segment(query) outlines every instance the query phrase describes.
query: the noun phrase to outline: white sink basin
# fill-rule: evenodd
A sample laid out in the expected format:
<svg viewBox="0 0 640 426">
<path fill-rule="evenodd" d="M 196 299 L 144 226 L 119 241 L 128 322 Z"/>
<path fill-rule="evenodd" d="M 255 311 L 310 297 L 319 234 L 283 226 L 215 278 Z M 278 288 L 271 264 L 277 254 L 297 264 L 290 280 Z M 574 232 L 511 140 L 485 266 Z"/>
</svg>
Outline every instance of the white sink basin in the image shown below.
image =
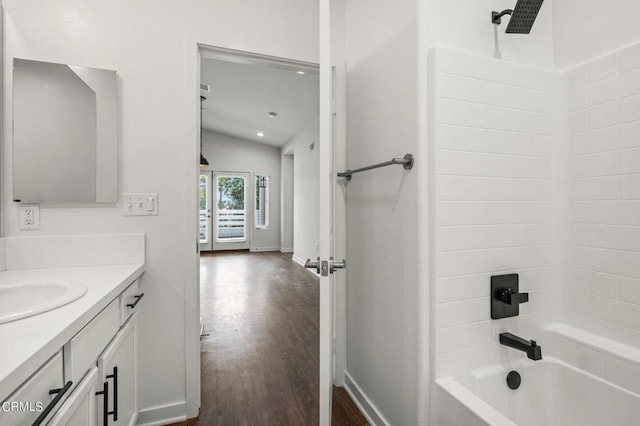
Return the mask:
<svg viewBox="0 0 640 426">
<path fill-rule="evenodd" d="M 14 284 L 4 284 L 0 285 L 0 324 L 28 317 L 55 309 L 72 302 L 83 296 L 87 291 L 86 285 L 78 283 L 67 283 L 39 281 L 40 282 L 26 282 Z"/>
</svg>

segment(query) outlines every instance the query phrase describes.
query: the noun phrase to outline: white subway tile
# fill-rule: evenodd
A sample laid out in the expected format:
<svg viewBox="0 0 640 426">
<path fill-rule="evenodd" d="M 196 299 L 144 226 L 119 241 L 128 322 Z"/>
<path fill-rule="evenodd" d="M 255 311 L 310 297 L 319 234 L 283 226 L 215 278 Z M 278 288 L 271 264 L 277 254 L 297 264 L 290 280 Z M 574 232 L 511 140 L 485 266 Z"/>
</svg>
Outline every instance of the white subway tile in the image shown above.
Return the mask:
<svg viewBox="0 0 640 426">
<path fill-rule="evenodd" d="M 438 176 L 436 184 L 438 200 L 447 201 L 542 201 L 550 199 L 550 182 L 546 180 L 534 180 L 522 179 L 516 180 L 504 178 L 485 178 L 450 176 Z"/>
<path fill-rule="evenodd" d="M 619 224 L 619 202 L 616 200 L 610 200 L 598 201 L 594 200 L 589 203 L 589 221 L 595 224 Z"/>
<path fill-rule="evenodd" d="M 570 158 L 571 168 L 571 177 L 576 178 L 584 178 L 589 176 L 589 155 L 575 155 Z"/>
<path fill-rule="evenodd" d="M 551 115 L 531 112 L 487 105 L 475 104 L 452 100 L 444 99 L 438 99 L 437 103 L 438 117 L 437 119 L 439 123 L 489 129 L 547 135 L 551 134 Z"/>
<path fill-rule="evenodd" d="M 529 157 L 502 155 L 483 153 L 439 150 L 437 153 L 436 173 L 463 176 L 496 177 L 548 178 L 551 176 L 550 165 L 550 159 L 542 157 Z"/>
<path fill-rule="evenodd" d="M 571 180 L 571 200 L 576 201 L 585 201 L 589 200 L 590 196 L 590 178 L 575 178 Z"/>
<path fill-rule="evenodd" d="M 577 367 L 597 376 L 602 377 L 604 372 L 604 356 L 603 354 L 580 345 L 575 345 L 574 352 L 575 350 L 575 359 Z"/>
<path fill-rule="evenodd" d="M 436 280 L 436 303 L 443 303 L 456 301 L 466 299 L 489 296 L 490 290 L 490 274 L 483 274 L 444 278 L 440 278 Z"/>
<path fill-rule="evenodd" d="M 640 122 L 631 123 L 619 126 L 619 146 L 621 149 L 625 148 L 640 147 Z"/>
<path fill-rule="evenodd" d="M 570 248 L 570 264 L 575 268 L 590 269 L 591 265 L 590 258 L 591 249 L 588 247 L 575 246 Z"/>
<path fill-rule="evenodd" d="M 552 141 L 550 136 L 511 132 L 497 130 L 473 128 L 442 124 L 436 124 L 436 144 L 437 148 L 479 152 L 512 154 L 517 155 L 550 156 L 551 152 Z"/>
<path fill-rule="evenodd" d="M 577 155 L 586 154 L 590 152 L 589 145 L 589 135 L 591 134 L 585 131 L 583 132 L 570 134 L 569 138 L 571 149 L 572 155 Z M 586 119 L 585 121 L 585 127 L 586 125 Z"/>
<path fill-rule="evenodd" d="M 619 151 L 618 155 L 619 159 L 620 174 L 627 174 L 640 173 L 640 148 L 636 149 L 632 149 Z"/>
<path fill-rule="evenodd" d="M 596 153 L 606 151 L 614 151 L 618 149 L 618 135 L 619 131 L 617 126 L 612 126 L 598 129 L 588 132 L 589 146 L 589 151 L 592 153 Z"/>
<path fill-rule="evenodd" d="M 569 116 L 569 129 L 571 133 L 575 133 L 584 132 L 588 129 L 588 109 L 581 109 L 579 110 L 571 111 L 568 116 Z"/>
<path fill-rule="evenodd" d="M 636 44 L 626 48 L 619 52 L 619 69 L 621 73 L 638 68 L 640 68 L 640 44 Z"/>
<path fill-rule="evenodd" d="M 632 96 L 621 99 L 618 101 L 619 105 L 619 119 L 620 123 L 627 123 L 636 121 L 640 120 L 640 95 L 635 95 L 637 96 Z"/>
<path fill-rule="evenodd" d="M 620 202 L 620 225 L 640 225 L 640 201 L 636 200 L 624 200 Z"/>
<path fill-rule="evenodd" d="M 602 176 L 613 176 L 618 174 L 618 151 L 608 151 L 606 152 L 600 152 L 592 154 L 588 157 L 589 165 L 589 176 L 595 177 Z"/>
<path fill-rule="evenodd" d="M 589 129 L 593 130 L 618 124 L 618 103 L 614 101 L 594 106 L 589 108 L 588 121 L 589 119 Z M 620 101 L 621 107 L 623 101 Z M 628 100 L 632 98 L 624 98 Z"/>
<path fill-rule="evenodd" d="M 464 300 L 441 304 L 436 305 L 436 328 L 439 329 L 458 326 L 480 321 L 486 321 L 490 319 L 490 308 L 489 297 L 484 297 L 480 298 Z"/>
<path fill-rule="evenodd" d="M 617 75 L 591 84 L 588 87 L 588 101 L 590 106 L 596 105 L 616 100 L 618 97 L 618 80 Z"/>
<path fill-rule="evenodd" d="M 589 104 L 588 101 L 588 90 L 586 86 L 581 86 L 579 87 L 575 87 L 569 90 L 568 97 L 568 103 L 569 111 L 573 111 L 581 109 L 587 108 Z"/>
<path fill-rule="evenodd" d="M 567 83 L 570 88 L 574 88 L 583 86 L 589 84 L 589 68 L 587 64 L 586 64 L 571 69 L 565 72 Z"/>
<path fill-rule="evenodd" d="M 589 82 L 592 83 L 606 78 L 611 77 L 616 75 L 618 71 L 618 63 L 617 54 L 615 53 L 600 58 L 592 61 L 588 64 L 589 72 Z"/>
<path fill-rule="evenodd" d="M 570 268 L 570 288 L 576 291 L 583 292 L 585 293 L 590 291 L 591 276 L 593 272 L 585 269 L 575 268 Z"/>
<path fill-rule="evenodd" d="M 437 70 L 445 72 L 468 76 L 485 80 L 495 81 L 515 86 L 532 88 L 538 90 L 550 91 L 552 81 L 553 73 L 512 63 L 483 56 L 478 56 L 446 49 L 438 49 L 436 60 L 436 64 Z"/>
<path fill-rule="evenodd" d="M 550 221 L 550 206 L 549 202 L 540 202 L 508 201 L 499 203 L 484 201 L 444 201 L 436 203 L 436 223 L 438 226 L 443 225 L 470 225 L 518 223 L 540 223 Z"/>
<path fill-rule="evenodd" d="M 619 251 L 620 267 L 620 274 L 628 277 L 635 278 L 640 278 L 640 253 L 636 252 Z"/>
<path fill-rule="evenodd" d="M 473 274 L 491 272 L 513 271 L 526 268 L 538 268 L 550 265 L 551 252 L 549 246 L 533 246 L 531 247 L 518 247 L 480 250 L 455 252 L 446 252 L 436 253 L 436 273 L 438 277 L 448 277 L 460 275 Z"/>
<path fill-rule="evenodd" d="M 636 175 L 625 175 L 620 177 L 620 196 L 622 200 L 640 200 L 640 174 Z"/>
<path fill-rule="evenodd" d="M 630 391 L 636 393 L 640 393 L 640 367 L 618 359 L 609 356 L 605 356 L 604 373 L 604 378 L 609 381 Z"/>
<path fill-rule="evenodd" d="M 636 278 L 631 278 L 622 276 L 620 279 L 620 299 L 626 302 L 638 305 L 640 305 L 640 279 Z"/>
<path fill-rule="evenodd" d="M 436 229 L 436 251 L 466 250 L 488 248 L 513 247 L 525 245 L 542 245 L 551 243 L 550 226 L 547 224 L 522 224 L 514 225 L 511 224 L 507 225 L 475 226 L 451 227 L 440 227 Z"/>
<path fill-rule="evenodd" d="M 578 223 L 586 223 L 590 221 L 590 217 L 589 202 L 587 201 L 571 201 L 571 221 Z"/>
<path fill-rule="evenodd" d="M 620 274 L 620 264 L 619 251 L 615 250 L 596 248 L 595 247 L 590 249 L 590 256 L 589 261 L 591 270 L 598 272 L 610 274 Z"/>
<path fill-rule="evenodd" d="M 636 251 L 640 252 L 640 227 L 637 226 L 633 227 L 623 226 L 619 226 L 620 248 L 621 250 L 632 251 Z"/>
<path fill-rule="evenodd" d="M 640 331 L 640 305 L 634 304 L 624 303 L 620 303 L 617 310 L 621 317 L 620 325 L 635 331 Z"/>
<path fill-rule="evenodd" d="M 592 247 L 611 249 L 617 249 L 620 247 L 618 226 L 614 225 L 603 225 L 595 224 L 590 226 L 589 232 L 591 237 L 590 243 Z"/>
<path fill-rule="evenodd" d="M 438 77 L 438 85 L 437 96 L 441 98 L 454 99 L 464 101 L 529 111 L 549 113 L 551 102 L 549 93 L 501 83 L 451 74 L 441 73 Z"/>
<path fill-rule="evenodd" d="M 590 231 L 591 225 L 586 224 L 582 223 L 573 223 L 571 226 L 571 240 L 574 245 L 588 247 L 591 243 Z"/>
<path fill-rule="evenodd" d="M 592 177 L 589 182 L 590 188 L 589 194 L 591 200 L 615 200 L 619 198 L 620 194 L 620 177 L 616 176 L 607 176 L 605 177 Z"/>
<path fill-rule="evenodd" d="M 632 71 L 620 74 L 619 79 L 619 96 L 620 98 L 628 96 L 640 94 L 640 68 Z"/>
<path fill-rule="evenodd" d="M 594 271 L 590 277 L 590 293 L 597 296 L 614 299 L 620 299 L 619 280 L 618 275 L 602 273 Z"/>
<path fill-rule="evenodd" d="M 495 339 L 492 333 L 490 321 L 483 321 L 459 326 L 436 330 L 436 354 L 439 355 L 446 353 L 450 353 L 477 346 L 490 343 Z"/>
</svg>

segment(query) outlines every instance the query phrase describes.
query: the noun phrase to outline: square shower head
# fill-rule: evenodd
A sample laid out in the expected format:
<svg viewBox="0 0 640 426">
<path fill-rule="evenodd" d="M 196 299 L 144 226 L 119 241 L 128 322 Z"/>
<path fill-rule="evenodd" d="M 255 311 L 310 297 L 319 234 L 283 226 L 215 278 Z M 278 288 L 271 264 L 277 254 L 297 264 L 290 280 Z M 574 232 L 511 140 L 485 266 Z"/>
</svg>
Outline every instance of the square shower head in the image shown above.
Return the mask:
<svg viewBox="0 0 640 426">
<path fill-rule="evenodd" d="M 542 4 L 544 0 L 518 0 L 512 14 L 505 33 L 529 34 Z"/>
</svg>

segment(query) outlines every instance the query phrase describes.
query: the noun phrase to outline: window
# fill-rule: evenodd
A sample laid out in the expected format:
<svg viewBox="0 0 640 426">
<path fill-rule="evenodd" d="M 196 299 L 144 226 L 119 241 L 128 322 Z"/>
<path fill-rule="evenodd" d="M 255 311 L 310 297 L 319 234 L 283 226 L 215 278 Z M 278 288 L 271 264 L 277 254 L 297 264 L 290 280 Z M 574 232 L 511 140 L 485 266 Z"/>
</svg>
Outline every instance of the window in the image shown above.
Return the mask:
<svg viewBox="0 0 640 426">
<path fill-rule="evenodd" d="M 255 224 L 256 228 L 263 229 L 267 229 L 269 225 L 269 177 L 265 175 L 256 175 L 256 181 Z"/>
</svg>

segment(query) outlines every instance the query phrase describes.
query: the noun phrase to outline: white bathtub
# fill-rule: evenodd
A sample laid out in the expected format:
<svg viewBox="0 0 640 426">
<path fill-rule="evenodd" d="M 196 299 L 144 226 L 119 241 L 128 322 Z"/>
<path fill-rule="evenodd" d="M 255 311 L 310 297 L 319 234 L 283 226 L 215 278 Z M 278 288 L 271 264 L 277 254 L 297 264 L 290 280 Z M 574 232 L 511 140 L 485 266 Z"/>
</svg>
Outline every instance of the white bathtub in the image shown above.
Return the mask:
<svg viewBox="0 0 640 426">
<path fill-rule="evenodd" d="M 508 368 L 498 365 L 475 370 L 459 381 L 452 378 L 438 379 L 435 394 L 436 426 L 470 426 L 481 425 L 504 426 L 624 426 L 640 424 L 640 396 L 549 356 L 545 356 L 543 360 L 535 362 L 527 360 L 513 364 Z M 513 369 L 520 373 L 522 380 L 521 386 L 516 390 L 509 389 L 506 383 L 506 375 Z"/>
</svg>

